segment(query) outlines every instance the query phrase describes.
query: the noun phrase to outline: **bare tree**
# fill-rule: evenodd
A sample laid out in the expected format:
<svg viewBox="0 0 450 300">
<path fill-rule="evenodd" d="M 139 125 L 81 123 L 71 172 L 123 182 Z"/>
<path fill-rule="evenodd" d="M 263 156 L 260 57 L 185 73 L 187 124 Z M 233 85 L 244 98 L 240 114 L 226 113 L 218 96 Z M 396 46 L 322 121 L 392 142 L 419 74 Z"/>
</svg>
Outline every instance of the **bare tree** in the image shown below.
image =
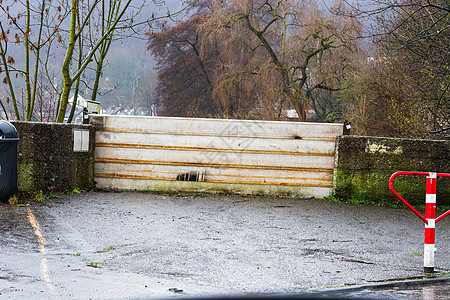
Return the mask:
<svg viewBox="0 0 450 300">
<path fill-rule="evenodd" d="M 202 56 L 203 35 L 198 32 L 198 28 L 205 18 L 205 13 L 201 11 L 194 14 L 188 19 L 178 23 L 171 27 L 165 25 L 160 32 L 148 32 L 149 41 L 148 48 L 156 58 L 158 63 L 158 92 L 162 102 L 161 107 L 160 114 L 165 115 L 180 116 L 205 117 L 215 115 L 217 111 L 216 105 L 212 99 L 212 91 L 213 85 L 212 78 L 213 70 L 218 53 L 214 48 L 205 49 Z"/>
<path fill-rule="evenodd" d="M 357 22 L 347 17 L 333 17 L 317 7 L 314 1 L 279 0 L 261 1 L 236 0 L 228 1 L 205 0 L 201 1 L 186 1 L 192 5 L 192 13 L 189 19 L 156 33 L 151 33 L 149 48 L 158 60 L 159 82 L 158 90 L 162 100 L 162 113 L 171 115 L 210 116 L 226 118 L 256 118 L 277 120 L 285 117 L 285 110 L 290 106 L 295 108 L 301 121 L 307 120 L 306 113 L 311 99 L 315 99 L 318 90 L 337 91 L 344 80 L 354 51 L 357 47 L 358 42 L 352 39 L 359 28 Z"/>
<path fill-rule="evenodd" d="M 155 19 L 172 17 L 170 12 L 162 16 L 153 15 L 135 22 L 137 17 L 146 1 L 120 0 L 109 1 L 103 0 L 73 0 L 69 1 L 59 0 L 48 1 L 41 0 L 37 3 L 30 1 L 1 1 L 0 10 L 1 19 L 0 26 L 0 55 L 1 71 L 5 74 L 3 81 L 7 86 L 7 101 L 13 104 L 15 119 L 38 119 L 39 115 L 35 111 L 36 98 L 39 94 L 38 89 L 47 86 L 54 89 L 54 94 L 58 95 L 58 102 L 54 108 L 56 122 L 64 122 L 69 98 L 72 92 L 76 95 L 80 89 L 80 83 L 92 88 L 92 99 L 96 98 L 99 80 L 103 71 L 106 56 L 113 41 L 136 34 L 141 34 Z M 55 61 L 62 54 L 64 58 L 59 66 Z M 92 75 L 93 85 L 88 84 L 85 80 Z M 22 102 L 17 97 L 17 91 L 22 91 Z M 153 3 L 162 5 L 160 0 L 149 0 Z M 69 122 L 73 115 L 73 110 L 69 118 Z M 17 51 L 19 45 L 22 49 Z"/>
<path fill-rule="evenodd" d="M 247 49 L 259 63 L 252 64 L 253 69 L 246 72 L 253 75 L 263 75 L 267 78 L 278 78 L 279 85 L 271 91 L 280 98 L 286 99 L 298 114 L 301 121 L 307 121 L 306 114 L 309 100 L 314 91 L 320 89 L 331 91 L 339 90 L 340 79 L 345 75 L 345 69 L 348 64 L 353 45 L 352 38 L 359 27 L 352 20 L 345 18 L 337 18 L 328 16 L 316 6 L 314 1 L 274 0 L 261 0 L 255 1 L 235 0 L 226 2 L 214 1 L 214 10 L 204 28 L 212 36 L 229 36 L 227 43 L 232 44 L 243 36 L 247 36 L 245 41 Z M 325 63 L 325 57 L 334 57 L 333 67 Z M 236 26 L 240 26 L 236 34 L 228 35 Z M 340 51 L 340 55 L 335 54 Z"/>
<path fill-rule="evenodd" d="M 22 3 L 14 1 L 8 4 L 0 5 L 0 13 L 3 21 L 0 24 L 0 55 L 2 59 L 1 65 L 5 73 L 4 83 L 8 84 L 9 93 L 14 109 L 16 119 L 20 120 L 21 116 L 19 110 L 19 105 L 15 90 L 14 80 L 20 76 L 24 78 L 24 85 L 26 101 L 24 112 L 23 119 L 28 121 L 32 119 L 34 106 L 36 98 L 39 75 L 42 70 L 40 66 L 42 58 L 42 54 L 45 50 L 46 56 L 51 43 L 56 41 L 57 31 L 63 21 L 67 16 L 67 10 L 56 1 L 53 3 L 43 0 L 33 4 L 28 1 Z M 16 67 L 16 52 L 23 54 L 23 67 Z M 15 73 L 15 78 L 10 76 Z M 24 47 L 21 49 L 17 47 Z"/>
<path fill-rule="evenodd" d="M 364 5 L 360 7 L 354 7 L 354 11 L 340 12 L 352 16 L 372 20 L 373 28 L 365 33 L 372 38 L 375 52 L 373 66 L 377 69 L 366 74 L 360 72 L 357 77 L 370 81 L 369 77 L 376 73 L 383 74 L 392 81 L 379 80 L 378 84 L 370 85 L 371 89 L 367 92 L 373 95 L 380 95 L 379 99 L 374 99 L 382 109 L 379 113 L 390 118 L 385 119 L 388 130 L 381 130 L 376 134 L 389 135 L 394 133 L 398 136 L 406 137 L 427 138 L 433 137 L 429 132 L 439 132 L 450 127 L 450 72 L 448 65 L 450 58 L 450 3 L 445 0 L 373 0 L 372 6 Z M 384 100 L 389 95 L 389 101 Z M 371 123 L 368 118 L 365 123 Z M 377 128 L 377 123 L 371 128 Z"/>
</svg>

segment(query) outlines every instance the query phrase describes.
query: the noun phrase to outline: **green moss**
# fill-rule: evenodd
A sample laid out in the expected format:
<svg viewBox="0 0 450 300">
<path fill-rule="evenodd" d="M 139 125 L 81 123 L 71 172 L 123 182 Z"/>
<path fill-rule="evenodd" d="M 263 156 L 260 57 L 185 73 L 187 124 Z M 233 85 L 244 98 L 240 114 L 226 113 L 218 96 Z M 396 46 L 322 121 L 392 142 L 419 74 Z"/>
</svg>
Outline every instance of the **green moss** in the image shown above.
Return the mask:
<svg viewBox="0 0 450 300">
<path fill-rule="evenodd" d="M 13 195 L 13 196 L 9 198 L 8 203 L 11 205 L 17 205 L 19 204 L 18 197 L 15 195 Z"/>
<path fill-rule="evenodd" d="M 397 206 L 402 203 L 393 195 L 389 189 L 389 179 L 392 173 L 372 172 L 365 172 L 367 173 L 352 171 L 351 173 L 340 170 L 335 170 L 335 176 L 334 180 L 335 186 L 334 194 L 336 198 L 341 199 L 345 202 L 359 203 L 363 203 L 375 205 L 392 206 Z M 394 190 L 398 193 L 408 202 L 412 205 L 422 205 L 425 203 L 426 185 L 425 177 L 397 176 L 394 181 Z M 438 181 L 437 194 L 438 206 L 448 206 L 450 203 L 450 189 L 449 184 L 443 181 Z"/>
<path fill-rule="evenodd" d="M 448 159 L 449 143 L 445 141 L 429 141 L 402 139 L 367 137 L 345 136 L 338 139 L 335 175 L 334 180 L 334 188 L 335 197 L 347 202 L 354 202 L 373 203 L 377 205 L 384 205 L 395 206 L 397 202 L 403 205 L 389 190 L 389 178 L 395 171 L 449 172 L 450 164 Z M 394 188 L 404 199 L 414 206 L 424 205 L 426 192 L 426 181 L 424 177 L 398 176 L 394 182 Z M 437 208 L 450 205 L 450 181 L 446 178 L 438 178 L 437 187 Z"/>
<path fill-rule="evenodd" d="M 34 179 L 33 164 L 29 163 L 23 163 L 18 165 L 18 189 L 19 191 L 28 192 L 33 192 L 34 183 Z"/>
<path fill-rule="evenodd" d="M 90 187 L 93 188 L 94 186 L 95 169 L 94 166 L 95 166 L 94 163 L 89 163 L 88 167 L 89 169 L 88 173 L 89 179 L 88 179 L 89 181 L 88 182 Z"/>
</svg>

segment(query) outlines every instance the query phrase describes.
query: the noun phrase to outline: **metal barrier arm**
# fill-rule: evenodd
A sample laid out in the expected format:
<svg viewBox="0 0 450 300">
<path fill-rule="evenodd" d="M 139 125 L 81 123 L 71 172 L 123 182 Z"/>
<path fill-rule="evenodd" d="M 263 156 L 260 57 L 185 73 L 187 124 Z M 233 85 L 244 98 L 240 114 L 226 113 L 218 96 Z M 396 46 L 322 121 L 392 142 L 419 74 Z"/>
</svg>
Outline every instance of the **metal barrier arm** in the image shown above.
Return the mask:
<svg viewBox="0 0 450 300">
<path fill-rule="evenodd" d="M 403 203 L 415 214 L 426 224 L 428 224 L 428 220 L 410 204 L 400 195 L 395 191 L 393 186 L 393 182 L 396 176 L 400 175 L 417 176 L 425 176 L 425 177 L 430 175 L 430 172 L 416 172 L 398 171 L 400 172 L 396 172 L 390 177 L 389 182 L 389 188 L 392 193 Z M 445 217 L 449 215 L 450 215 L 450 210 L 449 210 L 437 218 L 435 220 L 436 223 L 441 220 Z M 438 177 L 450 177 L 450 173 L 436 173 L 437 178 Z"/>
<path fill-rule="evenodd" d="M 449 215 L 450 215 L 450 210 L 449 210 L 437 218 L 436 219 L 435 221 L 436 223 L 441 220 L 445 217 Z"/>
<path fill-rule="evenodd" d="M 393 182 L 396 176 L 401 175 L 423 176 L 427 176 L 430 174 L 427 172 L 408 172 L 400 171 L 391 175 L 391 176 L 389 180 L 389 188 L 392 193 L 404 204 L 426 224 L 428 224 L 428 223 L 427 219 L 410 204 L 400 195 L 395 191 L 393 186 Z"/>
</svg>

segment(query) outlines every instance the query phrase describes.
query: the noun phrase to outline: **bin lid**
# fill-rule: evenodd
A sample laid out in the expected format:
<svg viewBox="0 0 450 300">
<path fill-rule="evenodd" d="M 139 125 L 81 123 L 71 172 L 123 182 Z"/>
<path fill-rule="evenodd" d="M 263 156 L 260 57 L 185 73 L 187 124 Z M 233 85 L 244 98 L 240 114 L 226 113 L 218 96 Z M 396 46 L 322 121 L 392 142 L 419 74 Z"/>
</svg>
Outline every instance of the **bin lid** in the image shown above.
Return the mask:
<svg viewBox="0 0 450 300">
<path fill-rule="evenodd" d="M 10 123 L 6 121 L 2 120 L 0 120 L 0 139 L 11 138 L 17 138 L 17 131 L 15 127 Z"/>
</svg>

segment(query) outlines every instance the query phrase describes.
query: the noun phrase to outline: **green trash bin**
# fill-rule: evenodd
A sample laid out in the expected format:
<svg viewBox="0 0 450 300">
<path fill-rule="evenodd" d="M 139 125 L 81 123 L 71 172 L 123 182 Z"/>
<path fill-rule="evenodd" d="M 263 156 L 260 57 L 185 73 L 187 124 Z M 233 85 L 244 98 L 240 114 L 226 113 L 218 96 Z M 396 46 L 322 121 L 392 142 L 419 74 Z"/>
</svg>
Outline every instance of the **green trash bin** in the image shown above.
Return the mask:
<svg viewBox="0 0 450 300">
<path fill-rule="evenodd" d="M 16 128 L 10 123 L 6 121 L 0 120 L 0 201 L 6 202 L 16 191 L 17 187 L 17 144 L 19 140 L 18 137 Z"/>
</svg>

